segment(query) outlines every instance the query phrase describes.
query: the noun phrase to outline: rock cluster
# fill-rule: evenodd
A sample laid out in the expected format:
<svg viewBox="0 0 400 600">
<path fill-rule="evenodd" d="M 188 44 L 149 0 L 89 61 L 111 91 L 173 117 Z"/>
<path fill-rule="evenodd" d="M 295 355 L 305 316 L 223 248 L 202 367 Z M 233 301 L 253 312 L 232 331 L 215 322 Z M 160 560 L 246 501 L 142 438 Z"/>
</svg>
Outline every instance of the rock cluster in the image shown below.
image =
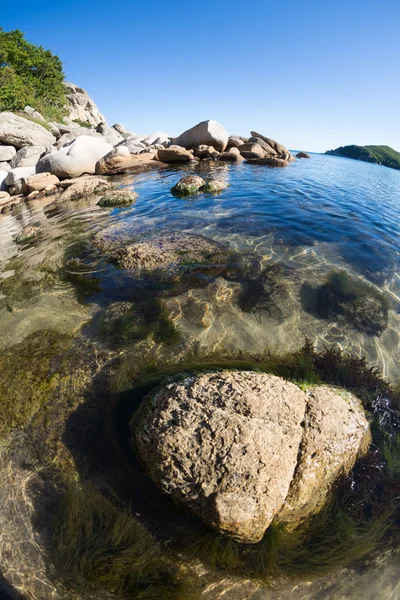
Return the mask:
<svg viewBox="0 0 400 600">
<path fill-rule="evenodd" d="M 27 196 L 31 199 L 46 194 L 59 192 L 59 180 L 91 175 L 108 175 L 164 167 L 170 164 L 187 163 L 200 160 L 216 160 L 239 163 L 245 160 L 251 164 L 274 166 L 287 166 L 294 158 L 282 144 L 253 131 L 250 138 L 229 136 L 221 124 L 213 120 L 203 121 L 174 138 L 169 137 L 167 133 L 157 131 L 149 135 L 141 135 L 130 132 L 119 122 L 110 127 L 92 99 L 83 89 L 71 83 L 66 83 L 69 114 L 62 123 L 49 122 L 34 108 L 27 106 L 21 114 L 0 112 L 0 191 L 9 194 L 1 196 L 1 210 Z M 33 181 L 46 181 L 42 176 L 28 183 L 27 178 L 40 173 L 52 176 L 45 185 L 38 188 Z M 202 191 L 219 192 L 225 187 L 222 182 L 214 182 Z"/>
<path fill-rule="evenodd" d="M 131 424 L 133 443 L 148 473 L 161 489 L 169 493 L 174 500 L 186 506 L 212 528 L 245 543 L 259 542 L 273 520 L 296 526 L 311 514 L 322 508 L 335 481 L 352 468 L 360 452 L 366 449 L 369 442 L 369 427 L 360 401 L 345 390 L 316 385 L 305 392 L 295 385 L 279 377 L 264 373 L 244 371 L 223 371 L 195 374 L 165 383 L 146 399 Z"/>
</svg>

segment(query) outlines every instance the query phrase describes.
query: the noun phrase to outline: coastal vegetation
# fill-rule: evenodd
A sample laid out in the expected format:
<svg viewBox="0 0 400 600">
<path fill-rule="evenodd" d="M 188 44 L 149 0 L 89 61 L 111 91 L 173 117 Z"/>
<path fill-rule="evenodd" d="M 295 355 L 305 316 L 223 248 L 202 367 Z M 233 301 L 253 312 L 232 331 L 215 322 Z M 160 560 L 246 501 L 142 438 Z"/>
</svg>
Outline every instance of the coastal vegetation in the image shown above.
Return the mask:
<svg viewBox="0 0 400 600">
<path fill-rule="evenodd" d="M 64 84 L 64 74 L 61 60 L 49 50 L 28 42 L 21 31 L 15 30 L 7 32 L 0 28 L 0 111 L 16 111 L 23 110 L 28 104 L 49 119 L 59 120 L 67 114 L 66 105 L 66 94 Z"/>
<path fill-rule="evenodd" d="M 366 146 L 348 145 L 349 146 L 340 147 L 334 150 L 327 151 L 326 154 L 350 158 L 361 161 L 373 163 L 395 169 L 400 169 L 400 153 L 388 146 L 382 145 L 370 145 Z"/>
</svg>

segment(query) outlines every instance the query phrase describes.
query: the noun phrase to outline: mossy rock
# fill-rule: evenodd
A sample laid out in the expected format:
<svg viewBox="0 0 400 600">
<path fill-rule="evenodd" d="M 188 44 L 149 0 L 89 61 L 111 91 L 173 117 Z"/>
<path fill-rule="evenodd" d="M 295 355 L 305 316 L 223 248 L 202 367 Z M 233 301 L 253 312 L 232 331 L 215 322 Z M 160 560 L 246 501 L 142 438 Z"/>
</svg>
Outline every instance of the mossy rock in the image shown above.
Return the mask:
<svg viewBox="0 0 400 600">
<path fill-rule="evenodd" d="M 171 188 L 171 194 L 178 196 L 188 196 L 196 194 L 199 192 L 200 188 L 205 185 L 204 181 L 201 177 L 197 176 L 186 176 L 181 179 L 176 185 Z"/>
<path fill-rule="evenodd" d="M 40 226 L 36 225 L 31 225 L 23 228 L 20 234 L 14 239 L 17 244 L 23 244 L 31 241 L 38 238 L 41 232 Z"/>
<path fill-rule="evenodd" d="M 350 275 L 344 270 L 330 272 L 326 281 L 318 291 L 318 311 L 323 318 L 331 318 L 336 315 L 346 320 L 354 329 L 371 336 L 380 336 L 387 327 L 389 303 L 385 295 L 373 286 L 357 278 Z"/>
<path fill-rule="evenodd" d="M 135 204 L 138 197 L 138 193 L 132 191 L 121 189 L 110 191 L 102 197 L 98 203 L 99 206 L 104 207 L 110 207 L 127 206 Z"/>
<path fill-rule="evenodd" d="M 5 437 L 15 427 L 24 427 L 34 415 L 51 397 L 59 382 L 57 363 L 61 355 L 70 348 L 72 343 L 72 338 L 66 335 L 61 335 L 51 331 L 33 333 L 22 342 L 0 353 L 0 405 L 1 409 L 0 426 L 0 439 Z"/>
<path fill-rule="evenodd" d="M 230 184 L 221 180 L 213 179 L 212 179 L 204 185 L 201 189 L 202 192 L 213 194 L 215 193 L 219 193 L 230 186 Z"/>
</svg>

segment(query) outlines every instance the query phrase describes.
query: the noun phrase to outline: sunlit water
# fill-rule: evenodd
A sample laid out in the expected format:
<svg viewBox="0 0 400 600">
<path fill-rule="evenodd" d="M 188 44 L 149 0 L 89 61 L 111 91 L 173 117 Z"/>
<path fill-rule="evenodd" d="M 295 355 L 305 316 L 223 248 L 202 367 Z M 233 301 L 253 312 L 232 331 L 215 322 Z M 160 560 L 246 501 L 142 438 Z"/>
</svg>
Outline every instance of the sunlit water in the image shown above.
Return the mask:
<svg viewBox="0 0 400 600">
<path fill-rule="evenodd" d="M 221 242 L 242 255 L 258 260 L 262 268 L 275 264 L 281 266 L 280 289 L 274 291 L 272 304 L 266 308 L 254 301 L 256 310 L 242 310 L 238 298 L 246 283 L 239 278 L 219 278 L 205 287 L 188 289 L 164 299 L 171 317 L 187 338 L 206 351 L 240 350 L 255 353 L 265 350 L 284 352 L 299 348 L 307 335 L 319 347 L 336 343 L 344 349 L 366 356 L 371 364 L 378 365 L 385 376 L 393 382 L 400 380 L 399 345 L 400 320 L 398 299 L 400 295 L 398 238 L 400 230 L 400 173 L 383 167 L 330 156 L 312 155 L 311 160 L 299 160 L 284 169 L 202 163 L 196 167 L 171 168 L 138 175 L 122 176 L 117 182 L 122 186 L 132 187 L 140 194 L 136 204 L 126 209 L 105 209 L 97 206 L 98 198 L 65 203 L 42 200 L 22 205 L 12 214 L 0 217 L 0 283 L 0 323 L 2 328 L 1 347 L 9 346 L 46 325 L 61 331 L 75 331 L 107 305 L 115 301 L 136 299 L 120 273 L 103 265 L 94 274 L 100 284 L 101 291 L 87 296 L 84 302 L 78 302 L 73 285 L 57 278 L 25 302 L 19 301 L 11 312 L 1 281 L 10 286 L 16 277 L 31 280 L 42 279 L 47 272 L 63 269 L 64 255 L 79 241 L 89 239 L 93 233 L 114 223 L 125 233 L 179 231 L 200 234 Z M 385 292 L 390 300 L 388 327 L 379 337 L 365 334 L 342 321 L 321 319 L 306 307 L 303 295 L 304 286 L 317 287 L 323 283 L 328 273 L 334 268 L 344 268 L 350 273 L 364 278 Z M 231 186 L 218 195 L 199 195 L 189 198 L 175 198 L 169 190 L 184 173 L 197 172 L 206 178 L 211 174 L 228 181 Z M 39 223 L 43 231 L 38 242 L 21 246 L 15 244 L 15 237 L 24 225 Z M 19 270 L 14 272 L 15 258 L 20 259 Z"/>
<path fill-rule="evenodd" d="M 279 285 L 271 290 L 271 303 L 257 302 L 258 287 L 249 283 L 249 276 L 218 276 L 202 285 L 187 286 L 161 298 L 166 310 L 189 345 L 204 351 L 259 353 L 264 351 L 285 352 L 301 348 L 307 336 L 318 346 L 339 344 L 341 348 L 366 356 L 369 363 L 377 366 L 392 384 L 400 381 L 399 247 L 400 221 L 400 172 L 365 163 L 313 154 L 311 160 L 298 160 L 285 169 L 207 163 L 179 168 L 168 168 L 142 174 L 121 176 L 116 182 L 139 193 L 136 205 L 122 209 L 105 209 L 97 206 L 98 198 L 62 203 L 52 197 L 23 204 L 8 215 L 0 215 L 0 349 L 12 346 L 34 332 L 46 329 L 89 337 L 97 345 L 105 342 L 97 333 L 97 323 L 115 303 L 141 301 L 153 295 L 153 289 L 132 287 L 121 271 L 101 260 L 83 265 L 88 276 L 93 276 L 96 285 L 82 293 L 66 274 L 66 258 L 77 255 L 78 242 L 89 243 L 93 234 L 113 224 L 126 235 L 150 232 L 178 231 L 203 235 L 226 245 L 248 261 L 255 261 L 261 270 L 272 265 L 281 267 Z M 250 582 L 224 581 L 205 594 L 204 598 L 271 600 L 294 598 L 311 600 L 316 598 L 393 599 L 400 597 L 397 581 L 397 558 L 392 556 L 382 569 L 380 559 L 365 571 L 341 571 L 311 583 L 303 582 L 279 591 L 260 590 Z M 343 321 L 324 319 L 306 308 L 303 287 L 315 288 L 323 283 L 331 270 L 339 268 L 364 279 L 386 293 L 390 303 L 388 325 L 380 337 L 359 332 Z M 211 175 L 230 182 L 230 187 L 217 195 L 198 195 L 191 198 L 176 198 L 169 191 L 182 175 L 197 172 L 206 179 Z M 37 242 L 16 245 L 16 236 L 29 224 L 40 224 L 41 233 Z M 239 299 L 247 285 L 249 292 L 254 310 L 245 310 Z"/>
</svg>

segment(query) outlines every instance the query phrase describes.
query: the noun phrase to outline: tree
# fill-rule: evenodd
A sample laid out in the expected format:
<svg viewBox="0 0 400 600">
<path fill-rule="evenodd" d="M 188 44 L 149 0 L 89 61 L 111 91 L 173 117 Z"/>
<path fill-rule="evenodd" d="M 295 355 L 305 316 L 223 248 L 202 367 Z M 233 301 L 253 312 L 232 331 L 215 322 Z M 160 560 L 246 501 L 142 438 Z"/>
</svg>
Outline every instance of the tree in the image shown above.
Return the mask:
<svg viewBox="0 0 400 600">
<path fill-rule="evenodd" d="M 6 32 L 0 27 L 0 110 L 22 110 L 28 103 L 46 117 L 53 119 L 59 119 L 66 114 L 66 93 L 63 85 L 64 77 L 61 59 L 50 51 L 26 41 L 22 32 L 18 30 Z"/>
</svg>

